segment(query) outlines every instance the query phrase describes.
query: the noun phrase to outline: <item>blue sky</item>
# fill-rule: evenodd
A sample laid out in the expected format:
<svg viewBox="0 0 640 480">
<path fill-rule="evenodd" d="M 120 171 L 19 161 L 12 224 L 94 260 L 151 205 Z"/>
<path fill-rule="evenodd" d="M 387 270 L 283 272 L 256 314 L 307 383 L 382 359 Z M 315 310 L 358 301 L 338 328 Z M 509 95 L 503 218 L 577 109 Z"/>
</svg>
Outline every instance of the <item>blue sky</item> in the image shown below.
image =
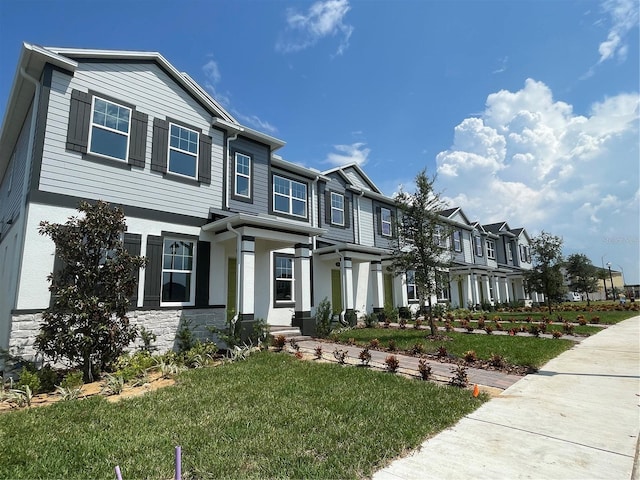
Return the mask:
<svg viewBox="0 0 640 480">
<path fill-rule="evenodd" d="M 322 170 L 343 163 L 357 161 L 384 192 L 392 195 L 401 185 L 411 191 L 413 177 L 423 169 L 438 174 L 437 187 L 453 205 L 461 206 L 471 219 L 489 223 L 506 220 L 512 228 L 525 227 L 532 236 L 544 230 L 564 238 L 564 254 L 586 253 L 597 266 L 610 261 L 614 270 L 623 269 L 627 283 L 640 283 L 639 168 L 639 45 L 637 0 L 487 1 L 187 1 L 1 1 L 0 11 L 0 114 L 2 118 L 22 41 L 48 46 L 159 51 L 179 69 L 194 77 L 242 123 L 288 141 L 279 153 L 288 160 Z"/>
</svg>

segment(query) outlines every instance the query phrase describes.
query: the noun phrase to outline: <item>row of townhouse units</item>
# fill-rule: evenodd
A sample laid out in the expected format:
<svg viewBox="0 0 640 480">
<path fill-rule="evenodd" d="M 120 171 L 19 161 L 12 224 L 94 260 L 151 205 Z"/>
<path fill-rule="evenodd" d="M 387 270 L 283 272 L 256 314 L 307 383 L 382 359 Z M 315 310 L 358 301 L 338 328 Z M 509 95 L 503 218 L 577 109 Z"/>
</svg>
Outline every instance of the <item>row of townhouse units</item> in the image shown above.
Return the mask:
<svg viewBox="0 0 640 480">
<path fill-rule="evenodd" d="M 223 328 L 228 318 L 236 317 L 247 330 L 260 318 L 269 324 L 302 326 L 313 316 L 317 305 L 327 297 L 338 314 L 379 312 L 385 305 L 402 306 L 416 305 L 409 275 L 393 275 L 389 269 L 396 211 L 394 200 L 384 195 L 359 166 L 352 164 L 322 172 L 287 161 L 276 154 L 285 142 L 241 124 L 189 76 L 176 70 L 160 53 L 41 47 L 23 44 L 0 134 L 0 309 L 0 348 L 24 356 L 34 356 L 33 342 L 39 330 L 42 312 L 51 304 L 47 276 L 59 267 L 53 241 L 37 233 L 40 221 L 63 223 L 77 212 L 78 202 L 103 200 L 124 209 L 127 226 L 123 244 L 130 253 L 146 257 L 148 262 L 138 275 L 138 288 L 129 317 L 133 322 L 155 332 L 159 349 L 173 349 L 177 331 L 186 323 L 196 330 L 206 325 Z M 530 265 L 528 252 L 523 263 L 511 249 L 526 245 L 526 232 L 510 230 L 506 224 L 483 226 L 469 223 L 460 209 L 442 216 L 460 228 L 454 247 L 456 258 L 447 295 L 453 306 L 477 305 L 491 298 L 498 303 L 523 298 L 521 270 Z"/>
</svg>

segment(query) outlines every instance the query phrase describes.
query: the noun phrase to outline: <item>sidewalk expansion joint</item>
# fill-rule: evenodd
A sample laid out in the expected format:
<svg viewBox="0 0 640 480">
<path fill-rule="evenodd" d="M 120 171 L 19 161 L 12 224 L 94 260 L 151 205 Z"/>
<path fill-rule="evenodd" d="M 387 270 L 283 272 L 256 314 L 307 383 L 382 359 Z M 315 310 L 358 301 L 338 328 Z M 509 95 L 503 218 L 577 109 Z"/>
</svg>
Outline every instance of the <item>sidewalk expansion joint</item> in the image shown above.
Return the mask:
<svg viewBox="0 0 640 480">
<path fill-rule="evenodd" d="M 559 441 L 595 450 L 620 456 L 627 458 L 634 458 L 634 455 L 630 455 L 601 448 L 585 444 L 546 434 L 529 430 L 494 422 L 468 416 L 468 419 L 487 424 L 503 427 L 511 430 L 515 430 Z"/>
</svg>

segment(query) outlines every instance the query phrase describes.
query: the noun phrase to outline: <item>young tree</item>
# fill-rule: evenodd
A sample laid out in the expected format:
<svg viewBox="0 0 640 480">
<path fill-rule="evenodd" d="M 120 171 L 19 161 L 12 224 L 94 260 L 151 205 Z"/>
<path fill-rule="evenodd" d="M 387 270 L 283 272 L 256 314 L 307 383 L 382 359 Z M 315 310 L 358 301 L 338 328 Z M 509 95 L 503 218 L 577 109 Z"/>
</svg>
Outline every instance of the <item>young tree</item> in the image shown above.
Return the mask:
<svg viewBox="0 0 640 480">
<path fill-rule="evenodd" d="M 414 272 L 415 283 L 421 308 L 428 303 L 428 318 L 432 335 L 436 336 L 437 332 L 432 312 L 432 297 L 437 291 L 437 285 L 448 282 L 445 278 L 451 262 L 452 254 L 447 242 L 450 230 L 438 215 L 445 207 L 439 193 L 434 191 L 435 177 L 428 177 L 424 170 L 415 177 L 416 191 L 412 194 L 401 191 L 396 198 L 396 204 L 399 211 L 399 217 L 396 223 L 397 232 L 392 253 L 393 260 L 392 267 L 397 275 L 410 271 Z"/>
<path fill-rule="evenodd" d="M 115 361 L 136 337 L 136 328 L 130 324 L 127 315 L 129 300 L 136 288 L 136 272 L 146 264 L 144 258 L 131 255 L 124 249 L 123 236 L 126 226 L 122 210 L 110 207 L 107 203 L 100 201 L 93 205 L 82 201 L 78 208 L 81 215 L 70 217 L 65 224 L 57 224 L 44 221 L 40 223 L 39 233 L 50 237 L 56 245 L 56 253 L 64 265 L 48 277 L 53 300 L 52 305 L 44 311 L 41 329 L 35 343 L 37 350 L 55 361 L 61 360 L 73 367 L 81 366 L 86 381 L 93 381 L 94 375 Z"/>
<path fill-rule="evenodd" d="M 589 294 L 597 291 L 600 277 L 597 268 L 593 266 L 589 258 L 583 254 L 573 254 L 568 257 L 565 266 L 569 280 L 569 285 L 570 289 L 577 292 L 586 294 L 587 302 L 588 307 L 590 304 Z"/>
<path fill-rule="evenodd" d="M 562 251 L 562 238 L 552 235 L 543 231 L 539 236 L 533 238 L 531 246 L 533 264 L 533 268 L 524 274 L 525 285 L 529 292 L 535 291 L 544 293 L 545 301 L 550 314 L 552 313 L 552 302 L 561 300 L 566 290 L 564 285 L 561 267 L 563 262 Z"/>
</svg>

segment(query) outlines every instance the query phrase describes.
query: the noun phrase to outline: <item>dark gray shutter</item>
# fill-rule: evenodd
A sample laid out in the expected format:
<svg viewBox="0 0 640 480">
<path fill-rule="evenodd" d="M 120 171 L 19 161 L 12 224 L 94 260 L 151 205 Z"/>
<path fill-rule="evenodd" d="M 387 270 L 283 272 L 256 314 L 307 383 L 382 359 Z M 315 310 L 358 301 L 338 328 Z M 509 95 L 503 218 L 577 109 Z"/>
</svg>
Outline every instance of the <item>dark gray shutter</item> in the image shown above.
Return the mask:
<svg viewBox="0 0 640 480">
<path fill-rule="evenodd" d="M 144 303 L 145 307 L 160 306 L 160 300 L 162 276 L 162 265 L 163 243 L 162 237 L 149 235 L 147 238 L 147 249 L 146 253 L 147 263 L 145 270 Z"/>
<path fill-rule="evenodd" d="M 381 214 L 381 207 L 377 206 L 375 210 L 376 212 L 376 217 L 377 223 L 376 227 L 378 235 L 382 235 L 382 231 Z"/>
<path fill-rule="evenodd" d="M 392 209 L 391 212 L 391 218 L 392 226 L 391 224 L 392 237 L 397 237 L 397 229 L 396 214 Z M 461 238 L 461 246 L 462 244 L 462 236 Z"/>
<path fill-rule="evenodd" d="M 332 224 L 331 223 L 331 193 L 329 190 L 325 189 L 325 223 L 328 225 Z"/>
<path fill-rule="evenodd" d="M 153 171 L 164 173 L 167 172 L 168 138 L 169 122 L 158 118 L 154 118 L 152 144 L 151 169 Z"/>
<path fill-rule="evenodd" d="M 129 154 L 128 163 L 133 166 L 144 168 L 145 163 L 148 117 L 146 114 L 133 110 L 132 113 L 131 128 Z"/>
<path fill-rule="evenodd" d="M 124 239 L 123 246 L 125 251 L 127 251 L 130 255 L 135 256 L 139 256 L 141 252 L 141 234 L 124 233 Z M 135 271 L 134 275 L 136 282 L 136 288 L 133 294 L 129 299 L 131 308 L 135 308 L 137 306 L 138 292 L 137 287 L 139 283 L 139 269 Z"/>
<path fill-rule="evenodd" d="M 198 180 L 202 183 L 207 185 L 211 183 L 211 160 L 212 138 L 206 135 L 200 134 L 199 152 L 198 163 L 199 161 L 198 170 Z"/>
<path fill-rule="evenodd" d="M 65 263 L 59 255 L 56 248 L 56 252 L 54 257 L 54 261 L 52 275 L 51 284 L 56 281 L 56 279 L 59 274 L 64 267 Z M 49 302 L 50 307 L 54 305 L 55 298 L 52 291 L 50 294 L 50 304 Z"/>
<path fill-rule="evenodd" d="M 352 212 L 351 209 L 351 202 L 345 195 L 344 200 L 344 227 L 346 228 L 350 228 L 350 220 Z"/>
<path fill-rule="evenodd" d="M 88 139 L 91 109 L 91 95 L 74 89 L 72 91 L 68 127 L 67 134 L 66 149 L 69 150 L 83 153 L 87 153 L 88 147 Z"/>
<path fill-rule="evenodd" d="M 200 307 L 207 307 L 209 304 L 209 284 L 210 262 L 210 242 L 204 241 L 197 241 L 196 285 L 195 300 L 195 306 Z"/>
</svg>

